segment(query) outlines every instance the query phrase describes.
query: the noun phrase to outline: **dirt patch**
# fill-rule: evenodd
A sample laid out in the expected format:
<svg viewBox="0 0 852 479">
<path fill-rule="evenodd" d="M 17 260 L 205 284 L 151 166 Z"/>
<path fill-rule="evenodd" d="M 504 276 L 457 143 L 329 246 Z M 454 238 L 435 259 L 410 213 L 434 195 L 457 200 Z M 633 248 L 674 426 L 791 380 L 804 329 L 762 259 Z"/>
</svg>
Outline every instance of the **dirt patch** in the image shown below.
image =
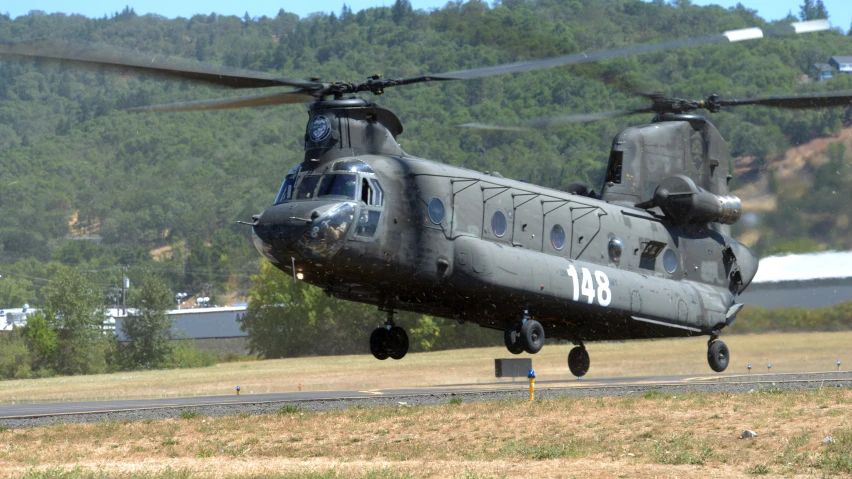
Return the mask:
<svg viewBox="0 0 852 479">
<path fill-rule="evenodd" d="M 100 235 L 100 228 L 101 224 L 99 220 L 96 220 L 88 224 L 81 224 L 79 220 L 79 211 L 74 211 L 68 221 L 69 233 L 69 237 L 73 238 L 84 237 L 92 237 Z"/>
</svg>

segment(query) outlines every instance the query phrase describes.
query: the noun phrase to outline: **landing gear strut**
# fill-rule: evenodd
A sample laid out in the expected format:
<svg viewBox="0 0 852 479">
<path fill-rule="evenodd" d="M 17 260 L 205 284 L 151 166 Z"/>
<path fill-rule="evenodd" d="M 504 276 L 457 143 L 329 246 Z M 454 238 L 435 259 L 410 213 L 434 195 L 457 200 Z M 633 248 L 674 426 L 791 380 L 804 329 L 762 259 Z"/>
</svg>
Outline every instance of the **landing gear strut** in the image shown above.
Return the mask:
<svg viewBox="0 0 852 479">
<path fill-rule="evenodd" d="M 579 342 L 578 346 L 575 347 L 569 352 L 567 360 L 569 369 L 574 376 L 579 377 L 585 376 L 589 369 L 590 365 L 590 356 L 582 342 Z"/>
<path fill-rule="evenodd" d="M 708 351 L 707 356 L 710 367 L 716 372 L 723 372 L 728 366 L 730 356 L 728 348 L 724 342 L 718 340 L 718 333 L 714 332 L 708 342 Z"/>
<path fill-rule="evenodd" d="M 401 359 L 407 354 L 409 347 L 409 339 L 404 329 L 395 325 L 393 319 L 393 312 L 389 310 L 385 326 L 376 328 L 372 333 L 370 339 L 370 350 L 374 357 L 380 360 L 384 360 L 389 357 L 396 360 Z"/>
</svg>

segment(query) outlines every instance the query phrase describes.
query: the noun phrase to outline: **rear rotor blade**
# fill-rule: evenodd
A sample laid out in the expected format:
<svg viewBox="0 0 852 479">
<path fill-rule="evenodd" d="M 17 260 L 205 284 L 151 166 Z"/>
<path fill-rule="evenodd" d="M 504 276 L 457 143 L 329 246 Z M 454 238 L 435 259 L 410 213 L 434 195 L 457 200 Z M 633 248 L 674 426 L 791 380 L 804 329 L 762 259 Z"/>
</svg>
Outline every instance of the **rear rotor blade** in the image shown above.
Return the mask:
<svg viewBox="0 0 852 479">
<path fill-rule="evenodd" d="M 303 103 L 316 101 L 315 97 L 305 94 L 300 90 L 291 92 L 220 99 L 195 101 L 138 107 L 127 110 L 133 112 L 173 112 L 194 111 L 215 110 L 270 106 L 286 104 Z"/>
<path fill-rule="evenodd" d="M 544 129 L 551 128 L 567 124 L 586 123 L 621 117 L 634 114 L 647 113 L 653 111 L 649 108 L 644 108 L 633 110 L 622 110 L 584 114 L 577 114 L 535 119 L 519 123 L 502 125 L 497 124 L 469 123 L 458 125 L 460 127 L 473 129 L 503 131 L 524 131 L 536 129 Z"/>
<path fill-rule="evenodd" d="M 290 79 L 263 72 L 259 72 L 166 57 L 161 55 L 147 55 L 116 48 L 109 48 L 88 44 L 75 45 L 68 43 L 48 41 L 44 42 L 0 45 L 0 56 L 9 55 L 50 60 L 75 62 L 90 66 L 112 66 L 205 82 L 235 88 L 253 88 L 283 86 L 290 86 L 310 91 L 322 88 L 322 83 Z"/>
<path fill-rule="evenodd" d="M 816 108 L 852 105 L 852 92 L 848 91 L 819 94 L 795 96 L 779 96 L 753 99 L 739 100 L 716 100 L 716 104 L 722 107 L 745 105 L 758 105 L 796 109 Z"/>
<path fill-rule="evenodd" d="M 600 61 L 605 59 L 658 52 L 677 48 L 718 43 L 730 43 L 773 36 L 814 32 L 830 29 L 830 24 L 825 20 L 815 20 L 806 22 L 798 22 L 774 27 L 733 30 L 720 34 L 670 41 L 647 45 L 639 45 L 588 53 L 582 53 L 558 57 L 493 66 L 411 78 L 402 80 L 406 84 L 421 81 L 446 80 L 465 80 L 549 68 Z"/>
</svg>

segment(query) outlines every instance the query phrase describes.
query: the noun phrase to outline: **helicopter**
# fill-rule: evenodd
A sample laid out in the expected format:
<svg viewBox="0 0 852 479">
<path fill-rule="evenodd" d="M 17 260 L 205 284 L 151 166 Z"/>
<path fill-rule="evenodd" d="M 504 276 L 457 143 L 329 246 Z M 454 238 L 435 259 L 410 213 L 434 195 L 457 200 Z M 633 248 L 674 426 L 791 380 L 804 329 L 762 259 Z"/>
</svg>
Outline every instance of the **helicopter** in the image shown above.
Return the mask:
<svg viewBox="0 0 852 479">
<path fill-rule="evenodd" d="M 518 129 L 639 114 L 655 114 L 652 123 L 622 129 L 613 140 L 604 182 L 599 193 L 584 183 L 572 183 L 560 191 L 506 178 L 496 172 L 474 171 L 408 155 L 396 140 L 404 126 L 393 112 L 356 94 L 380 95 L 388 88 L 427 82 L 463 80 L 585 63 L 688 46 L 751 40 L 770 36 L 814 32 L 830 28 L 828 21 L 818 20 L 763 28 L 747 28 L 703 37 L 399 79 L 386 79 L 377 74 L 362 82 L 327 82 L 291 79 L 267 73 L 171 59 L 94 46 L 43 42 L 0 45 L 0 55 L 133 70 L 236 88 L 290 87 L 295 90 L 271 94 L 138 107 L 130 111 L 147 112 L 195 111 L 308 103 L 303 161 L 288 172 L 272 205 L 251 219 L 252 241 L 259 253 L 279 269 L 338 298 L 375 305 L 387 318 L 369 337 L 370 353 L 379 360 L 404 358 L 409 348 L 408 334 L 394 321 L 396 311 L 424 313 L 503 331 L 506 349 L 513 354 L 538 354 L 548 337 L 574 343 L 566 361 L 573 376 L 585 377 L 591 363 L 586 341 L 708 336 L 707 359 L 712 371 L 723 372 L 729 363 L 729 349 L 719 338 L 721 330 L 732 324 L 743 305 L 735 301 L 757 273 L 758 256 L 731 236 L 730 228 L 742 215 L 742 201 L 729 193 L 728 146 L 716 128 L 695 110 L 715 111 L 741 105 L 805 108 L 850 105 L 852 93 L 728 100 L 712 95 L 701 101 L 646 94 L 653 104 L 640 109 L 553 118 L 506 126 L 471 124 L 461 126 L 491 129 Z"/>
</svg>

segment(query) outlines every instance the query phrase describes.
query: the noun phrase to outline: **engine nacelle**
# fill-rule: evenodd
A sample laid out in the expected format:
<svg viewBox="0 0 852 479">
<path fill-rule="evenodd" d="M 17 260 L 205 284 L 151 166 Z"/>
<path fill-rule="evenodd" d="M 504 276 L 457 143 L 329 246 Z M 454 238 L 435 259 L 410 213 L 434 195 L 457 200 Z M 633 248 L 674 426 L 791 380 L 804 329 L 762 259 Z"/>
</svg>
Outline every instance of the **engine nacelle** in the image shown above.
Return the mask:
<svg viewBox="0 0 852 479">
<path fill-rule="evenodd" d="M 644 207 L 657 206 L 677 224 L 699 224 L 714 222 L 731 225 L 739 220 L 742 214 L 742 201 L 734 195 L 716 195 L 696 186 L 693 180 L 685 175 L 678 174 L 664 179 L 656 189 L 652 200 L 640 206 Z"/>
</svg>

